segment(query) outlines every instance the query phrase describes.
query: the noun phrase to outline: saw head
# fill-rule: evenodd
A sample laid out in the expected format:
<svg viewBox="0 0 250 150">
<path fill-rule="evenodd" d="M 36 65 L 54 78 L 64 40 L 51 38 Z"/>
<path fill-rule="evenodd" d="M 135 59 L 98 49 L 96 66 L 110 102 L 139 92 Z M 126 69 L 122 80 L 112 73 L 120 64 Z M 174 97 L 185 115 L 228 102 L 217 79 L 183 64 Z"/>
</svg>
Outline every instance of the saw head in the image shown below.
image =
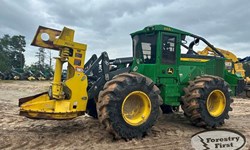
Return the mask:
<svg viewBox="0 0 250 150">
<path fill-rule="evenodd" d="M 25 116 L 29 118 L 40 119 L 71 119 L 83 114 L 86 110 L 88 99 L 87 89 L 88 85 L 87 77 L 83 71 L 84 69 L 85 53 L 88 46 L 85 44 L 74 42 L 74 30 L 64 27 L 62 31 L 57 30 L 39 26 L 33 41 L 31 45 L 32 45 L 44 48 L 54 49 L 59 51 L 59 57 L 55 57 L 56 61 L 55 66 L 55 70 L 53 80 L 49 89 L 49 92 L 46 92 L 23 98 L 19 99 L 20 115 Z M 63 64 L 67 61 L 67 77 L 63 83 L 61 79 Z M 44 80 L 41 77 L 40 80 Z"/>
</svg>

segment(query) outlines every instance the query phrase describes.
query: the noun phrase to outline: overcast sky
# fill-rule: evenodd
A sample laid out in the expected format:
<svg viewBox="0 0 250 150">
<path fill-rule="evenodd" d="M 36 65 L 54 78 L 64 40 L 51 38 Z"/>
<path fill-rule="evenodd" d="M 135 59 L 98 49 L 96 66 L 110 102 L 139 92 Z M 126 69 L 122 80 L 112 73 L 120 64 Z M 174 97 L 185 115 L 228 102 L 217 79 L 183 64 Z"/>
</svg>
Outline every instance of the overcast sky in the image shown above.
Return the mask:
<svg viewBox="0 0 250 150">
<path fill-rule="evenodd" d="M 86 43 L 88 46 L 87 55 L 88 59 L 94 53 L 99 54 L 103 51 L 108 51 L 110 58 L 132 56 L 131 49 L 132 49 L 131 42 L 130 33 L 141 29 L 148 25 L 159 24 L 163 24 L 184 30 L 204 37 L 211 43 L 217 47 L 232 51 L 239 57 L 249 56 L 250 54 L 250 1 L 248 0 L 189 0 L 153 0 L 149 1 L 143 0 L 129 0 L 125 1 L 119 0 L 30 0 L 0 0 L 0 38 L 5 34 L 16 35 L 25 35 L 27 44 L 25 55 L 27 65 L 36 61 L 34 57 L 37 47 L 29 46 L 37 28 L 40 25 L 61 30 L 65 26 L 75 29 L 75 41 L 82 43 Z"/>
</svg>

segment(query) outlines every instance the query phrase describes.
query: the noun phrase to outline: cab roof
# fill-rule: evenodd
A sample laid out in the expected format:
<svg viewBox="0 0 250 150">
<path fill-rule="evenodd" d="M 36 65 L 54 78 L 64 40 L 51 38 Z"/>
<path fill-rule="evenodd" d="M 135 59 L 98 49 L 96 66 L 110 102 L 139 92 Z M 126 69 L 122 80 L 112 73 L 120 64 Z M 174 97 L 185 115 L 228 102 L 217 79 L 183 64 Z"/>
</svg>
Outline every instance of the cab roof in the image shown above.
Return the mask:
<svg viewBox="0 0 250 150">
<path fill-rule="evenodd" d="M 180 30 L 172 27 L 159 24 L 160 25 L 154 25 L 148 26 L 143 29 L 130 34 L 132 36 L 139 34 L 152 32 L 155 31 L 162 31 L 174 33 L 178 34 L 191 35 L 192 35 L 192 34 L 185 31 Z"/>
</svg>

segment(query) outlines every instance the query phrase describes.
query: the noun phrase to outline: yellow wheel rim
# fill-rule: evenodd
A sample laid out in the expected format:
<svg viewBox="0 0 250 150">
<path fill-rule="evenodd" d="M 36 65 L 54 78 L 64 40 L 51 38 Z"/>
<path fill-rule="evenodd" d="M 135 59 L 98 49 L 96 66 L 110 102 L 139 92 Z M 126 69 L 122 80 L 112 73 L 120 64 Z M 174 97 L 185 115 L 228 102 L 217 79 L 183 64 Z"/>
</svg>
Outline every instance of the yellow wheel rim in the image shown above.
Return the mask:
<svg viewBox="0 0 250 150">
<path fill-rule="evenodd" d="M 136 91 L 132 92 L 128 95 L 127 95 L 122 104 L 122 115 L 125 121 L 129 124 L 133 126 L 138 126 L 144 123 L 148 118 L 150 114 L 151 110 L 151 103 L 150 99 L 144 92 L 140 91 Z"/>
<path fill-rule="evenodd" d="M 224 111 L 226 106 L 226 98 L 224 94 L 221 90 L 213 90 L 209 95 L 207 99 L 206 106 L 208 111 L 211 116 L 216 117 L 220 116 Z"/>
</svg>

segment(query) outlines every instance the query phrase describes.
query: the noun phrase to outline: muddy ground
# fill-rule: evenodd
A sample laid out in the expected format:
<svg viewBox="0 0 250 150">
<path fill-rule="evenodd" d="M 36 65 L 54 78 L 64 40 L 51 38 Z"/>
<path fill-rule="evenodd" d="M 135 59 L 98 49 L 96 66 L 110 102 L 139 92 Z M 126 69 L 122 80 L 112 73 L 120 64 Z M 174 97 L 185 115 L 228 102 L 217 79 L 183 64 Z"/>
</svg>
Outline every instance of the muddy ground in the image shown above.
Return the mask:
<svg viewBox="0 0 250 150">
<path fill-rule="evenodd" d="M 48 81 L 44 82 L 38 81 L 33 82 L 27 81 L 0 81 L 0 149 L 79 149 L 125 149 L 184 149 L 182 150 L 191 149 L 191 136 L 196 133 L 205 129 L 195 127 L 190 124 L 181 112 L 174 114 L 162 115 L 156 125 L 153 127 L 151 133 L 142 139 L 134 139 L 129 141 L 121 140 L 113 140 L 112 136 L 106 132 L 96 119 L 86 116 L 82 116 L 72 120 L 66 121 L 38 120 L 32 120 L 18 115 L 18 100 L 19 98 L 35 94 L 41 92 L 46 91 L 49 85 Z M 233 129 L 243 133 L 248 141 L 250 140 L 250 99 L 234 98 L 234 103 L 232 104 L 233 110 L 230 114 L 230 118 L 222 128 Z M 246 145 L 245 149 L 250 149 L 250 145 Z"/>
</svg>

